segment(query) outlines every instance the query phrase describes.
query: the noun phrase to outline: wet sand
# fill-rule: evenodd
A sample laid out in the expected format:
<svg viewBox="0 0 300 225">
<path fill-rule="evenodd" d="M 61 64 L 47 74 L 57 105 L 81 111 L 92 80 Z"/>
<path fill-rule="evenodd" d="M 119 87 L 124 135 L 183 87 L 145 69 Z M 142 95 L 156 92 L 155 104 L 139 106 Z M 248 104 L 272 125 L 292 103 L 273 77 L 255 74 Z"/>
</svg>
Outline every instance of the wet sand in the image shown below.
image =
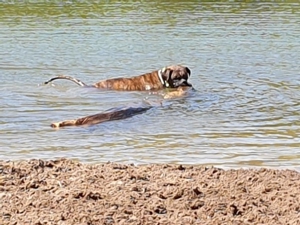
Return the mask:
<svg viewBox="0 0 300 225">
<path fill-rule="evenodd" d="M 15 162 L 8 162 L 0 161 L 0 224 L 133 224 L 273 224 L 300 224 L 300 173 L 292 170 L 251 169 L 225 170 L 211 167 L 170 165 L 165 164 L 155 165 L 142 165 L 138 166 L 109 163 L 92 165 L 64 159 L 50 161 L 34 160 Z"/>
</svg>

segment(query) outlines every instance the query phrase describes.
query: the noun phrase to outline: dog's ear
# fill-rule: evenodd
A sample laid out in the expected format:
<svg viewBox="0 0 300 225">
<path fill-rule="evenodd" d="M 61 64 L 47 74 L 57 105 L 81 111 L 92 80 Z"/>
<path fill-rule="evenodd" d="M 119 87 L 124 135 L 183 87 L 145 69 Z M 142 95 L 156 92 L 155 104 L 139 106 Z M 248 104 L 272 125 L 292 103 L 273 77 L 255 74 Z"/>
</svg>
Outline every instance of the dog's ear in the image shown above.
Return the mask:
<svg viewBox="0 0 300 225">
<path fill-rule="evenodd" d="M 187 72 L 188 72 L 189 76 L 191 75 L 191 70 L 187 67 L 185 67 Z"/>
<path fill-rule="evenodd" d="M 169 68 L 165 67 L 160 71 L 162 71 L 162 75 L 164 80 L 168 82 L 169 82 L 169 81 L 171 78 L 171 76 L 173 72 L 173 70 Z"/>
</svg>

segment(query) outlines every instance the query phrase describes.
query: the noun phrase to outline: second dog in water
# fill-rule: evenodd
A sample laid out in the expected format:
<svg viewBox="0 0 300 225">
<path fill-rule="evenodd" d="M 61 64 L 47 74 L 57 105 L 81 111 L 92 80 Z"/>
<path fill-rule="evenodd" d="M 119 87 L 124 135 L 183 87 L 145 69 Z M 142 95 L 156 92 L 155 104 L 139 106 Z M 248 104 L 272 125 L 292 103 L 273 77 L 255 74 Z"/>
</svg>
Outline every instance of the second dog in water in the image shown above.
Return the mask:
<svg viewBox="0 0 300 225">
<path fill-rule="evenodd" d="M 109 121 L 124 119 L 143 113 L 154 107 L 155 106 L 149 103 L 147 101 L 146 104 L 142 106 L 138 107 L 129 107 L 121 109 L 114 109 L 108 112 L 105 112 L 92 115 L 76 119 L 63 121 L 54 123 L 51 124 L 51 127 L 56 128 L 64 127 L 69 126 L 93 125 Z M 180 87 L 175 90 L 169 92 L 164 95 L 164 99 L 169 99 L 186 96 L 189 92 L 193 90 L 192 88 L 182 87 Z"/>
</svg>

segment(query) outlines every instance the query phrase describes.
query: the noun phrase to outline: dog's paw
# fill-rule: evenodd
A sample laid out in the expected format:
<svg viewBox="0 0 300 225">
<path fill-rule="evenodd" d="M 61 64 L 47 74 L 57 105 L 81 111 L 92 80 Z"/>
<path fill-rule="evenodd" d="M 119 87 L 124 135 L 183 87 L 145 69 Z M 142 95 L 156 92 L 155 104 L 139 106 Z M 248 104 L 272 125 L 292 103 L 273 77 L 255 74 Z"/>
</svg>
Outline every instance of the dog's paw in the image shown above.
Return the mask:
<svg viewBox="0 0 300 225">
<path fill-rule="evenodd" d="M 58 122 L 56 123 L 52 123 L 51 126 L 53 128 L 59 128 L 60 127 L 60 123 Z"/>
</svg>

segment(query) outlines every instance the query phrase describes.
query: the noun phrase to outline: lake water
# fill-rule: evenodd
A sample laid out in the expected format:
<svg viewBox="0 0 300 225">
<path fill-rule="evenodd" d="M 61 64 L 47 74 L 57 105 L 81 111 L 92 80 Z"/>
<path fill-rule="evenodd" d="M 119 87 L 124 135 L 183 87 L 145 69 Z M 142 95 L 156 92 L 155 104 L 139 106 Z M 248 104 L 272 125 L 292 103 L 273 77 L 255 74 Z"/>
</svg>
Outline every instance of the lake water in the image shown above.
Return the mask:
<svg viewBox="0 0 300 225">
<path fill-rule="evenodd" d="M 261 166 L 281 168 L 300 168 L 300 16 L 300 4 L 289 1 L 275 1 L 271 3 L 231 1 L 214 2 L 189 0 L 185 1 L 140 1 L 58 1 L 54 3 L 9 1 L 0 1 L 0 99 L 1 103 L 0 120 L 0 157 L 5 160 L 14 160 L 35 158 L 48 159 L 67 157 L 90 163 L 111 161 L 140 164 L 149 163 L 171 163 L 215 165 L 219 167 L 244 167 Z M 52 85 L 41 85 L 44 81 L 59 74 L 71 75 L 91 84 L 106 78 L 137 75 L 159 69 L 170 64 L 185 64 L 192 70 L 191 82 L 198 92 L 187 98 L 172 100 L 164 100 L 163 105 L 128 119 L 104 123 L 89 127 L 73 127 L 56 130 L 50 127 L 50 123 L 98 113 L 116 107 L 140 105 L 145 98 L 155 101 L 161 98 L 140 92 L 118 92 L 81 88 L 68 81 L 57 81 Z"/>
</svg>

